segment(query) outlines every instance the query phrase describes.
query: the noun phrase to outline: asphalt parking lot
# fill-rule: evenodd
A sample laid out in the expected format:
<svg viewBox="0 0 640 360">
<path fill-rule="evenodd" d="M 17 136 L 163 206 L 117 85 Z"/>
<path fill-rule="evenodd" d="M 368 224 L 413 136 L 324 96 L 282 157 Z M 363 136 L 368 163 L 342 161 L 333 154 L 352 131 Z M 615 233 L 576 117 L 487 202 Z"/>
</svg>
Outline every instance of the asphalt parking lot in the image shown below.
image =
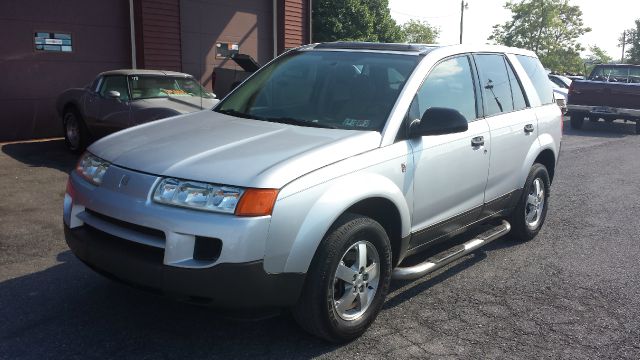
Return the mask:
<svg viewBox="0 0 640 360">
<path fill-rule="evenodd" d="M 286 313 L 258 320 L 261 314 L 233 314 L 175 302 L 112 282 L 90 271 L 69 252 L 63 238 L 61 212 L 67 172 L 73 168 L 76 158 L 66 151 L 61 140 L 0 145 L 0 359 L 63 359 L 116 358 L 120 359 L 291 358 L 361 359 L 366 358 L 493 358 L 640 359 L 640 155 L 640 136 L 633 135 L 633 124 L 586 123 L 582 131 L 565 130 L 561 157 L 552 189 L 552 197 L 545 227 L 535 240 L 518 245 L 503 238 L 431 275 L 412 282 L 394 283 L 386 304 L 374 325 L 362 338 L 342 346 L 331 345 L 302 332 Z"/>
</svg>

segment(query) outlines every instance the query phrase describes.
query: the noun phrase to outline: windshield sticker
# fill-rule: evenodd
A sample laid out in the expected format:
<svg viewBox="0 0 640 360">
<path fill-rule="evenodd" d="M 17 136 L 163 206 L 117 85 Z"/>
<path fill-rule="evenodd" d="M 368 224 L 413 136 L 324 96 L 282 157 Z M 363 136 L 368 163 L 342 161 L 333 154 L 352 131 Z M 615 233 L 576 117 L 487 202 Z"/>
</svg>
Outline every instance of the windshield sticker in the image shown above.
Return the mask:
<svg viewBox="0 0 640 360">
<path fill-rule="evenodd" d="M 342 125 L 353 127 L 369 127 L 370 123 L 370 120 L 362 120 L 346 118 Z"/>
</svg>

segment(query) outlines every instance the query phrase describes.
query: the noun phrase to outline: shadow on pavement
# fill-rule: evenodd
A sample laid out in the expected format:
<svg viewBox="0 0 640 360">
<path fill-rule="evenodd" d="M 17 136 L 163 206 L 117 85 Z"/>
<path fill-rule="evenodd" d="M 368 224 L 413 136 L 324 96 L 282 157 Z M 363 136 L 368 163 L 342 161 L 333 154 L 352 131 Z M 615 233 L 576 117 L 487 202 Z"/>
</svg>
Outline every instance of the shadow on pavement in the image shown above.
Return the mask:
<svg viewBox="0 0 640 360">
<path fill-rule="evenodd" d="M 635 123 L 631 123 L 629 122 L 625 123 L 621 120 L 617 120 L 611 123 L 607 123 L 603 121 L 593 122 L 585 119 L 582 128 L 578 130 L 571 128 L 569 118 L 565 116 L 563 135 L 580 136 L 596 138 L 623 138 L 629 136 L 635 136 Z"/>
<path fill-rule="evenodd" d="M 64 144 L 64 140 L 49 140 L 34 142 L 29 142 L 13 143 L 1 145 L 1 151 L 16 160 L 33 167 L 46 167 L 56 169 L 68 173 L 76 164 L 78 156 L 68 151 Z"/>
<path fill-rule="evenodd" d="M 60 263 L 43 271 L 0 282 L 0 359 L 79 358 L 121 358 L 150 359 L 181 358 L 185 359 L 210 358 L 238 359 L 249 358 L 308 358 L 335 350 L 336 346 L 308 335 L 297 326 L 289 315 L 280 315 L 259 321 L 231 319 L 224 311 L 174 301 L 115 283 L 96 274 L 75 258 L 69 250 L 58 255 L 57 259 Z"/>
<path fill-rule="evenodd" d="M 487 253 L 519 245 L 520 242 L 512 240 L 509 233 L 503 237 L 496 240 L 467 255 L 447 266 L 423 277 L 414 280 L 398 281 L 392 282 L 389 295 L 383 308 L 388 309 L 399 305 L 438 284 L 462 272 L 487 258 Z M 430 257 L 455 245 L 463 243 L 472 239 L 476 235 L 482 232 L 487 227 L 480 227 L 477 229 L 457 236 L 448 241 L 434 246 L 425 252 L 417 254 L 404 260 L 402 266 L 411 266 L 422 262 Z"/>
</svg>

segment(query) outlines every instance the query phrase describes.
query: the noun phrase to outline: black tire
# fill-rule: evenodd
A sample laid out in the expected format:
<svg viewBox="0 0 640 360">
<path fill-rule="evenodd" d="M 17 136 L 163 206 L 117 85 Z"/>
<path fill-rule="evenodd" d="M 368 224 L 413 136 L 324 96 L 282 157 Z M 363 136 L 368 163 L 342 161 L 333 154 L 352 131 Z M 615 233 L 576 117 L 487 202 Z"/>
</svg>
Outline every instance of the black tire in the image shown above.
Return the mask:
<svg viewBox="0 0 640 360">
<path fill-rule="evenodd" d="M 580 113 L 574 113 L 570 114 L 570 125 L 572 129 L 581 129 L 584 122 L 584 114 Z"/>
<path fill-rule="evenodd" d="M 63 115 L 63 129 L 65 140 L 65 144 L 70 151 L 76 153 L 80 153 L 84 151 L 88 144 L 88 132 L 84 121 L 78 111 L 73 107 L 66 109 Z M 74 130 L 70 129 L 75 126 L 75 135 L 78 138 L 74 138 Z"/>
<path fill-rule="evenodd" d="M 640 120 L 636 120 L 635 125 L 635 134 L 640 135 Z"/>
<path fill-rule="evenodd" d="M 534 238 L 538 233 L 542 227 L 546 218 L 548 206 L 548 202 L 550 191 L 550 181 L 547 169 L 543 164 L 535 163 L 531 168 L 523 189 L 521 197 L 514 211 L 510 216 L 509 221 L 512 225 L 511 234 L 511 238 L 518 241 L 528 241 Z M 537 180 L 541 181 L 541 188 L 544 190 L 542 208 L 536 212 L 537 216 L 534 218 L 538 220 L 534 225 L 527 221 L 527 214 L 531 213 L 530 209 L 534 208 L 528 200 L 531 193 L 535 191 L 535 184 Z"/>
<path fill-rule="evenodd" d="M 373 322 L 383 305 L 389 289 L 392 266 L 392 254 L 389 239 L 383 227 L 377 222 L 370 218 L 360 215 L 347 213 L 340 217 L 327 233 L 318 248 L 309 269 L 302 294 L 297 305 L 291 310 L 298 324 L 308 332 L 332 342 L 341 343 L 352 340 L 362 335 Z M 368 306 L 364 308 L 364 312 L 356 318 L 344 320 L 336 308 L 334 298 L 335 290 L 341 286 L 340 280 L 335 279 L 339 263 L 346 265 L 343 259 L 354 245 L 363 242 L 360 240 L 366 240 L 368 244 L 374 246 L 379 259 L 378 278 L 377 288 Z M 365 284 L 367 293 L 372 288 L 369 282 Z M 356 293 L 353 286 L 350 291 L 342 294 Z M 343 281 L 343 285 L 351 285 Z"/>
<path fill-rule="evenodd" d="M 607 123 L 611 123 L 616 119 L 609 117 L 605 117 L 604 120 Z"/>
<path fill-rule="evenodd" d="M 589 116 L 588 118 L 590 122 L 597 122 L 599 121 L 599 117 L 595 116 Z"/>
</svg>

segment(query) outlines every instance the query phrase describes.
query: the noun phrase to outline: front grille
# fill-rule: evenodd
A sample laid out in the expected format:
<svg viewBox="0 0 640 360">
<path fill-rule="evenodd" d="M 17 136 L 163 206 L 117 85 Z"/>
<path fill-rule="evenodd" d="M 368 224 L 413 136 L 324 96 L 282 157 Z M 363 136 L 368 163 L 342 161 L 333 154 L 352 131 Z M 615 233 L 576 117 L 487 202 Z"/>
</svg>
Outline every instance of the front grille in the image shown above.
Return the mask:
<svg viewBox="0 0 640 360">
<path fill-rule="evenodd" d="M 101 220 L 112 224 L 119 227 L 138 232 L 144 234 L 162 239 L 164 242 L 165 238 L 165 233 L 160 230 L 139 225 L 116 219 L 89 209 L 85 209 L 85 211 L 92 216 Z"/>
</svg>

